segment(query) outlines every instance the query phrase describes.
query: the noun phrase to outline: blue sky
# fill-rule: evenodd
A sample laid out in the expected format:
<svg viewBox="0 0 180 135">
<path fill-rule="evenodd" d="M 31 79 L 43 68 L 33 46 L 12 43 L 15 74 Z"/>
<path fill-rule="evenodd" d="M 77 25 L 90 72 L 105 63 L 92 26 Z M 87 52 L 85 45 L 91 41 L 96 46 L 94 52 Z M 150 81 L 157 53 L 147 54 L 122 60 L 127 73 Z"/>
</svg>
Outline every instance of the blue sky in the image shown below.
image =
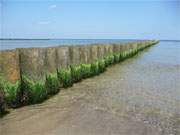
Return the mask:
<svg viewBox="0 0 180 135">
<path fill-rule="evenodd" d="M 76 38 L 83 39 L 81 38 L 90 39 L 158 39 L 180 39 L 180 4 L 179 0 L 158 0 L 160 1 L 146 0 L 123 0 L 113 0 L 83 0 L 40 0 L 0 0 L 0 27 L 1 29 L 0 38 Z"/>
</svg>

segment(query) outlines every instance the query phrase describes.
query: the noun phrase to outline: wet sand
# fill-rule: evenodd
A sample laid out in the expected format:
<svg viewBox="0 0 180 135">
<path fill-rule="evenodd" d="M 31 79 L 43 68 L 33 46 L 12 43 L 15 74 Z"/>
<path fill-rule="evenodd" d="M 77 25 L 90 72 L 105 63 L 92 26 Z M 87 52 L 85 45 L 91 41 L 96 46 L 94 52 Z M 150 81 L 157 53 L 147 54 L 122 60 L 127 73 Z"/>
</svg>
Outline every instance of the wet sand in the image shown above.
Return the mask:
<svg viewBox="0 0 180 135">
<path fill-rule="evenodd" d="M 154 57 L 156 53 L 160 55 L 159 53 L 162 49 L 162 44 L 160 47 L 157 45 L 130 59 L 111 67 L 104 73 L 98 76 L 84 80 L 81 82 L 73 85 L 73 87 L 61 90 L 59 94 L 40 104 L 28 106 L 13 110 L 6 116 L 0 120 L 0 135 L 178 135 L 180 132 L 180 108 L 179 87 L 180 89 L 179 80 L 179 70 L 180 68 L 178 58 L 173 59 L 178 62 L 167 64 L 161 60 L 162 55 Z"/>
</svg>

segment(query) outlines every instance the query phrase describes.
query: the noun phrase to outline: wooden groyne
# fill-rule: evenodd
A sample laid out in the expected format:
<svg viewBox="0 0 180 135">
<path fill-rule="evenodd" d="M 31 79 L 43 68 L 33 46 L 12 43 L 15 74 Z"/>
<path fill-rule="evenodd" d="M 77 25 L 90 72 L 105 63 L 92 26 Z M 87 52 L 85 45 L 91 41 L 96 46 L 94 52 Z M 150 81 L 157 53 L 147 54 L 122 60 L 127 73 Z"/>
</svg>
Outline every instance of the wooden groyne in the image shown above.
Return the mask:
<svg viewBox="0 0 180 135">
<path fill-rule="evenodd" d="M 0 51 L 0 113 L 2 114 L 6 108 L 13 107 L 17 107 L 25 105 L 39 103 L 46 99 L 55 94 L 59 91 L 61 87 L 67 87 L 71 86 L 75 83 L 80 81 L 86 78 L 97 75 L 105 71 L 108 66 L 119 62 L 133 56 L 144 49 L 158 43 L 158 41 L 154 41 L 150 41 L 132 42 L 128 43 L 118 44 L 105 44 L 87 45 L 65 46 L 54 47 L 44 48 L 23 48 L 12 50 Z"/>
</svg>

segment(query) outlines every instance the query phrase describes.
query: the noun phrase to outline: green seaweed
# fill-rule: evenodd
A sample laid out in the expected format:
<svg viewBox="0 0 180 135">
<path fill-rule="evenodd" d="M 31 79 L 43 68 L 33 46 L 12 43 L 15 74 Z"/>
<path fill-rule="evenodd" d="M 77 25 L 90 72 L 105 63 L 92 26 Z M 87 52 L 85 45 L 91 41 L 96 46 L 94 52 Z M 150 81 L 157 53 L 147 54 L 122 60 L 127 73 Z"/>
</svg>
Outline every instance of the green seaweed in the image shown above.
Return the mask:
<svg viewBox="0 0 180 135">
<path fill-rule="evenodd" d="M 0 115 L 1 117 L 2 113 L 6 111 L 6 104 L 10 107 L 16 107 L 29 104 L 33 104 L 42 102 L 50 96 L 59 92 L 61 86 L 65 88 L 74 85 L 72 84 L 80 81 L 83 79 L 93 76 L 98 75 L 106 70 L 107 67 L 113 64 L 118 63 L 137 54 L 139 52 L 159 42 L 156 41 L 152 42 L 141 42 L 137 43 L 137 48 L 126 51 L 121 52 L 107 55 L 103 59 L 99 59 L 94 61 L 90 64 L 81 64 L 77 66 L 72 65 L 66 69 L 62 68 L 58 69 L 56 73 L 47 73 L 45 79 L 38 81 L 33 81 L 31 80 L 27 77 L 23 75 L 21 76 L 21 80 L 16 82 L 15 84 L 10 83 L 5 81 L 0 77 Z"/>
<path fill-rule="evenodd" d="M 99 65 L 97 61 L 93 61 L 95 62 L 92 62 L 90 67 L 91 71 L 91 74 L 92 76 L 100 74 L 99 73 Z"/>
<path fill-rule="evenodd" d="M 68 69 L 64 69 L 62 68 L 57 70 L 57 75 L 60 82 L 60 86 L 63 87 L 67 88 L 68 87 L 72 86 L 73 85 L 71 75 L 71 71 L 68 67 Z"/>
<path fill-rule="evenodd" d="M 21 104 L 25 105 L 28 104 L 32 104 L 39 103 L 46 99 L 47 97 L 47 92 L 45 88 L 45 82 L 44 80 L 36 81 L 35 82 L 31 80 L 25 76 L 22 77 L 21 88 Z"/>
<path fill-rule="evenodd" d="M 18 81 L 14 84 L 8 82 L 4 83 L 4 86 L 3 86 L 5 94 L 5 98 L 6 102 L 8 105 L 9 106 L 13 107 L 17 106 L 18 102 L 18 93 L 20 90 L 20 82 Z"/>
<path fill-rule="evenodd" d="M 6 102 L 5 97 L 4 86 L 3 85 L 4 83 L 2 78 L 0 76 L 0 118 L 4 116 L 6 114 L 7 110 Z"/>
<path fill-rule="evenodd" d="M 102 60 L 98 60 L 98 71 L 99 73 L 103 73 L 106 69 L 105 60 L 103 58 Z"/>
<path fill-rule="evenodd" d="M 72 82 L 74 83 L 78 82 L 82 80 L 81 67 L 82 66 L 76 66 L 70 65 L 71 72 Z"/>
<path fill-rule="evenodd" d="M 120 55 L 121 54 L 117 53 L 115 54 L 114 55 L 114 63 L 118 63 L 120 60 Z"/>
<path fill-rule="evenodd" d="M 91 64 L 82 64 L 80 65 L 81 69 L 81 74 L 83 79 L 90 77 L 92 75 L 91 72 Z"/>
<path fill-rule="evenodd" d="M 110 65 L 114 64 L 115 61 L 114 56 L 112 53 L 111 55 L 109 55 L 104 58 L 105 60 L 105 65 L 106 67 Z"/>
<path fill-rule="evenodd" d="M 48 74 L 46 75 L 45 86 L 46 90 L 48 95 L 53 95 L 59 92 L 60 88 L 60 82 L 57 76 L 57 73 L 53 73 L 55 74 Z"/>
</svg>

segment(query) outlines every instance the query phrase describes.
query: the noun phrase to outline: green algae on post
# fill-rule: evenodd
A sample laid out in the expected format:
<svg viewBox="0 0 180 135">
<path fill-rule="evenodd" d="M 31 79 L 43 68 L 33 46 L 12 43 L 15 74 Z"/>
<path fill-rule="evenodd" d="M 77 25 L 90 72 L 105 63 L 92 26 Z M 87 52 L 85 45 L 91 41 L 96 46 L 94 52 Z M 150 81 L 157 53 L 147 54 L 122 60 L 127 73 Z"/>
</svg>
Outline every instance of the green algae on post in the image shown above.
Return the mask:
<svg viewBox="0 0 180 135">
<path fill-rule="evenodd" d="M 6 103 L 9 108 L 23 106 L 23 105 L 34 104 L 39 103 L 50 97 L 50 96 L 55 94 L 58 93 L 61 87 L 65 88 L 70 87 L 75 83 L 76 83 L 86 78 L 98 75 L 104 72 L 108 66 L 118 63 L 137 54 L 138 52 L 143 50 L 146 48 L 158 43 L 158 41 L 150 41 L 148 42 L 143 42 L 138 44 L 136 48 L 109 54 L 101 58 L 97 59 L 93 61 L 89 64 L 87 63 L 83 63 L 79 65 L 71 65 L 66 68 L 60 68 L 56 69 L 57 71 L 53 73 L 46 73 L 46 77 L 38 81 L 34 81 L 28 78 L 27 76 L 21 75 L 21 80 L 13 84 L 6 81 L 2 81 L 2 79 L 1 78 L 0 91 L 0 113 L 5 112 L 6 108 L 4 107 Z"/>
</svg>

